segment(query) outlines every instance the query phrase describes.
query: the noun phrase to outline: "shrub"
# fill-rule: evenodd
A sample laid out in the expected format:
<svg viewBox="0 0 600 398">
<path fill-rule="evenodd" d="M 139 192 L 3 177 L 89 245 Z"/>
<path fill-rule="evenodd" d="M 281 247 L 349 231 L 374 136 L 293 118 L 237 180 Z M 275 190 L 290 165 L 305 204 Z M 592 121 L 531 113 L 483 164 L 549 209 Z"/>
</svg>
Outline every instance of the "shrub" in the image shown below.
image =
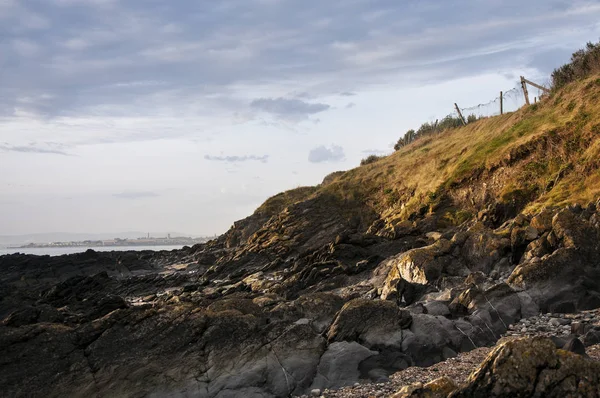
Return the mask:
<svg viewBox="0 0 600 398">
<path fill-rule="evenodd" d="M 415 130 L 411 129 L 406 132 L 404 136 L 399 139 L 398 142 L 393 146 L 396 151 L 407 145 L 414 140 L 415 136 Z"/>
<path fill-rule="evenodd" d="M 437 120 L 434 122 L 427 122 L 422 124 L 417 131 L 412 129 L 407 131 L 404 136 L 400 138 L 393 148 L 398 150 L 419 138 L 426 136 L 443 132 L 447 130 L 459 127 L 463 124 L 460 117 L 453 117 L 452 115 L 448 115 L 441 120 Z M 478 120 L 475 115 L 469 116 L 469 120 Z"/>
<path fill-rule="evenodd" d="M 386 156 L 371 155 L 361 160 L 360 165 L 362 166 L 374 163 L 385 157 Z"/>
<path fill-rule="evenodd" d="M 599 71 L 600 71 L 600 42 L 595 44 L 590 42 L 588 42 L 585 48 L 579 50 L 572 54 L 570 62 L 554 70 L 551 76 L 553 89 L 558 89 L 573 81 L 583 79 Z"/>
</svg>

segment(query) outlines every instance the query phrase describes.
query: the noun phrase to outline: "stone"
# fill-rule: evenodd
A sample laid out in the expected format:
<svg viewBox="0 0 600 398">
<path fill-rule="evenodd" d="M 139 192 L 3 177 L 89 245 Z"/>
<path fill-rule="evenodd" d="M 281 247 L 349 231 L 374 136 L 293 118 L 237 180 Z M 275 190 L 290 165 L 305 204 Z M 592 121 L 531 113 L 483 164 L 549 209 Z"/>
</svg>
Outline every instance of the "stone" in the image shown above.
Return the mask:
<svg viewBox="0 0 600 398">
<path fill-rule="evenodd" d="M 552 218 L 554 213 L 549 209 L 546 208 L 534 216 L 532 218 L 530 224 L 532 227 L 543 233 L 549 231 L 552 227 Z"/>
<path fill-rule="evenodd" d="M 584 344 L 576 337 L 570 337 L 566 342 L 562 349 L 579 355 L 586 356 L 586 352 Z"/>
<path fill-rule="evenodd" d="M 589 346 L 597 344 L 600 344 L 600 328 L 596 328 L 589 330 L 583 337 L 583 342 L 585 346 Z"/>
<path fill-rule="evenodd" d="M 442 351 L 442 353 L 444 360 L 457 357 L 458 355 L 456 352 L 449 347 L 444 347 Z"/>
<path fill-rule="evenodd" d="M 316 375 L 310 389 L 318 389 L 322 390 L 326 388 L 333 389 L 339 388 L 353 384 L 358 381 L 360 377 L 359 364 L 365 359 L 374 355 L 378 355 L 377 351 L 372 351 L 361 345 L 356 342 L 337 342 L 329 345 L 328 349 L 322 356 L 318 365 Z"/>
<path fill-rule="evenodd" d="M 319 389 L 312 389 L 310 393 L 311 393 L 311 396 L 316 397 L 320 396 L 321 394 L 321 390 Z"/>
<path fill-rule="evenodd" d="M 430 239 L 434 241 L 437 241 L 442 238 L 443 234 L 439 232 L 429 232 L 424 235 L 429 239 Z"/>
<path fill-rule="evenodd" d="M 551 396 L 555 397 L 566 396 L 572 396 L 574 391 L 579 396 L 597 396 L 600 383 L 600 363 L 587 360 L 581 356 L 573 353 L 557 349 L 554 343 L 548 338 L 536 337 L 510 340 L 500 344 L 491 352 L 487 358 L 469 377 L 466 384 L 451 394 L 451 398 L 484 397 L 498 397 Z"/>
<path fill-rule="evenodd" d="M 431 315 L 438 316 L 446 316 L 450 315 L 450 311 L 447 305 L 440 301 L 430 301 L 423 304 L 426 311 L 426 313 Z"/>
<path fill-rule="evenodd" d="M 391 398 L 446 398 L 450 394 L 457 389 L 457 384 L 450 378 L 446 376 L 434 380 L 424 385 L 421 383 L 415 383 L 409 386 L 405 386 L 399 391 L 391 396 Z"/>
<path fill-rule="evenodd" d="M 571 324 L 571 333 L 575 335 L 585 335 L 590 329 L 591 331 L 591 325 L 590 325 L 586 323 L 579 322 L 575 322 Z"/>
<path fill-rule="evenodd" d="M 400 346 L 402 339 L 402 330 L 411 326 L 412 316 L 409 311 L 399 308 L 394 302 L 376 300 L 354 299 L 344 305 L 336 317 L 327 334 L 328 342 L 345 341 L 357 341 L 369 347 L 374 346 Z"/>
</svg>

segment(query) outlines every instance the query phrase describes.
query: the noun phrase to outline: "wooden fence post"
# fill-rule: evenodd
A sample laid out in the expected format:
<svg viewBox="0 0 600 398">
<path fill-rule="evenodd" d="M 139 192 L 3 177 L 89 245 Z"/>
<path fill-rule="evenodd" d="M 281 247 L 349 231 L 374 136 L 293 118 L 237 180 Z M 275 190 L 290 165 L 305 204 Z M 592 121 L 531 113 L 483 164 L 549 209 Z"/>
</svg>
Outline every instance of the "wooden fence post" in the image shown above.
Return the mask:
<svg viewBox="0 0 600 398">
<path fill-rule="evenodd" d="M 527 87 L 526 79 L 522 76 L 521 77 L 521 83 L 524 94 L 526 105 L 530 105 L 528 94 Z"/>
<path fill-rule="evenodd" d="M 503 115 L 503 93 L 504 92 L 500 91 L 500 115 Z"/>
<path fill-rule="evenodd" d="M 458 114 L 464 125 L 468 124 L 467 123 L 460 110 L 460 109 L 456 103 L 454 104 L 455 108 Z"/>
</svg>

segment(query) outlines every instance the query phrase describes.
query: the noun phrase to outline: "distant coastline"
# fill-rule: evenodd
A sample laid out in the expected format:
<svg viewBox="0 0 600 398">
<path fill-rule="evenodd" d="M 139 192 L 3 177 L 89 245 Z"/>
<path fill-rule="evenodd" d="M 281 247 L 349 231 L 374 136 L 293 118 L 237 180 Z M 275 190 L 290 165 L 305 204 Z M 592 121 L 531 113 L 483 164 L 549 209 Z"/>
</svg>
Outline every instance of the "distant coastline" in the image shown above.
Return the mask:
<svg viewBox="0 0 600 398">
<path fill-rule="evenodd" d="M 30 243 L 23 245 L 7 247 L 10 249 L 50 248 L 63 248 L 86 247 L 86 248 L 101 247 L 146 246 L 173 246 L 178 245 L 185 246 L 189 246 L 200 243 L 204 243 L 211 239 L 207 237 L 194 238 L 190 237 L 174 237 L 169 236 L 162 238 L 148 237 L 133 239 L 128 239 L 116 238 L 108 240 L 92 240 L 74 241 L 39 243 Z"/>
</svg>

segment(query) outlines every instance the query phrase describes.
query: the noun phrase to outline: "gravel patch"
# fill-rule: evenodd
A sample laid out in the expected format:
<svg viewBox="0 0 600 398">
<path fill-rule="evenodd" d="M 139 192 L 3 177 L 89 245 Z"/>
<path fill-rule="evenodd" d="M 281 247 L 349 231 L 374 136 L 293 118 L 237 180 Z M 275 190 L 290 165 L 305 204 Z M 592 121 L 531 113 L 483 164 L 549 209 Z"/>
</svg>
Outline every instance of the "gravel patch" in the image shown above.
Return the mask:
<svg viewBox="0 0 600 398">
<path fill-rule="evenodd" d="M 302 397 L 345 398 L 373 398 L 388 397 L 407 385 L 417 382 L 426 383 L 443 376 L 449 376 L 458 384 L 465 382 L 469 376 L 489 354 L 493 347 L 482 347 L 469 352 L 461 353 L 458 356 L 425 368 L 419 367 L 411 367 L 390 376 L 390 381 L 385 383 L 369 383 L 359 384 L 337 390 L 316 390 Z M 546 336 L 546 337 L 557 336 L 565 338 L 573 335 L 581 339 L 585 332 L 594 327 L 600 327 L 600 309 L 585 311 L 575 314 L 541 314 L 535 317 L 524 319 L 510 326 L 504 337 L 514 338 L 519 337 Z M 600 344 L 586 347 L 586 352 L 591 360 L 600 361 Z"/>
</svg>

